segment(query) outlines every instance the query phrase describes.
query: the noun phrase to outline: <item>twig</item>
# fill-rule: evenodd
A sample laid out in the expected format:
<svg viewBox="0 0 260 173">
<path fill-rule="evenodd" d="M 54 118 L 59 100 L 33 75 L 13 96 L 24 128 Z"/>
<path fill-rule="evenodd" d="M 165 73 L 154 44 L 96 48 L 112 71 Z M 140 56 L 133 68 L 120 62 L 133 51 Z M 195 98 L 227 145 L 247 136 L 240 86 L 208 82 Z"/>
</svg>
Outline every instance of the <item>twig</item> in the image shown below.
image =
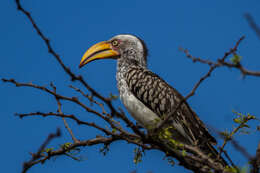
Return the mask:
<svg viewBox="0 0 260 173">
<path fill-rule="evenodd" d="M 237 168 L 237 167 L 232 160 L 228 154 L 226 150 L 223 150 L 223 152 L 225 156 L 231 164 L 232 167 Z M 238 170 L 238 172 L 239 172 L 239 171 Z"/>
<path fill-rule="evenodd" d="M 258 38 L 260 39 L 260 28 L 256 23 L 252 16 L 250 15 L 252 14 L 247 13 L 246 12 L 244 16 L 249 25 L 255 32 Z"/>
<path fill-rule="evenodd" d="M 74 142 L 75 143 L 79 142 L 73 133 L 66 120 L 63 116 L 62 119 L 64 123 L 65 127 L 68 131 L 71 136 L 71 137 Z M 61 103 L 58 97 L 55 97 L 56 101 L 57 101 L 58 109 L 58 113 L 61 114 L 62 114 L 61 107 Z M 56 88 L 52 82 L 51 84 L 50 84 L 53 89 L 54 93 L 58 94 L 56 92 Z"/>
<path fill-rule="evenodd" d="M 107 113 L 105 109 L 103 104 L 95 100 L 94 99 L 94 98 L 84 93 L 83 91 L 76 87 L 72 85 L 69 85 L 69 87 L 80 93 L 80 94 L 88 99 L 91 103 L 95 103 L 97 105 L 102 109 L 102 113 L 107 116 L 109 116 L 111 115 Z"/>
<path fill-rule="evenodd" d="M 222 63 L 224 63 L 226 58 L 231 54 L 235 53 L 236 52 L 238 47 L 241 42 L 245 37 L 243 35 L 236 43 L 234 47 L 232 48 L 227 52 L 226 52 L 222 58 L 218 59 L 218 63 L 211 62 L 211 61 L 193 57 L 191 54 L 189 54 L 188 50 L 179 49 L 185 52 L 183 53 L 186 53 L 186 56 L 191 59 L 195 62 L 199 61 L 200 62 L 207 64 L 211 67 L 210 68 L 206 74 L 202 76 L 199 80 L 194 86 L 193 88 L 188 95 L 181 100 L 174 110 L 167 115 L 163 120 L 159 122 L 155 130 L 156 131 L 162 128 L 165 123 L 169 120 L 169 118 L 176 114 L 176 113 L 183 103 L 187 101 L 190 97 L 194 95 L 197 89 L 205 79 L 207 79 L 216 68 L 220 66 L 219 64 Z M 260 76 L 260 71 L 259 74 Z"/>
<path fill-rule="evenodd" d="M 84 125 L 92 127 L 97 129 L 103 132 L 107 135 L 113 135 L 113 133 L 106 129 L 101 127 L 101 126 L 96 125 L 94 122 L 88 122 L 80 120 L 74 115 L 72 114 L 68 114 L 58 113 L 50 112 L 46 113 L 42 112 L 33 112 L 29 113 L 17 113 L 15 114 L 21 118 L 29 116 L 39 115 L 44 117 L 53 116 L 59 117 L 72 119 L 72 120 L 76 121 L 76 123 L 80 125 Z"/>
<path fill-rule="evenodd" d="M 210 60 L 200 59 L 202 58 L 192 56 L 187 49 L 179 48 L 179 50 L 184 52 L 189 59 L 190 59 L 194 62 L 200 62 L 200 63 L 209 65 L 211 67 L 222 67 L 235 68 L 239 70 L 244 76 L 248 75 L 253 76 L 260 76 L 260 71 L 253 71 L 249 70 L 242 66 L 240 62 L 239 62 L 236 64 L 229 62 L 225 61 L 228 56 L 232 54 L 236 55 L 236 52 L 238 47 L 242 40 L 244 40 L 245 37 L 243 35 L 236 43 L 236 45 L 227 52 L 226 52 L 222 58 L 217 59 L 217 61 L 215 62 Z"/>
<path fill-rule="evenodd" d="M 38 153 L 32 154 L 32 158 L 28 162 L 24 162 L 23 164 L 23 168 L 22 173 L 25 173 L 28 169 L 32 167 L 37 160 L 43 156 L 41 155 L 43 151 L 49 143 L 49 142 L 55 138 L 60 137 L 61 135 L 61 133 L 59 127 L 56 131 L 56 133 L 53 133 L 49 134 L 47 138 L 44 142 L 39 148 L 37 152 Z"/>
<path fill-rule="evenodd" d="M 238 127 L 234 128 L 232 131 L 227 137 L 225 135 L 224 141 L 221 147 L 220 148 L 219 156 L 221 154 L 224 149 L 224 148 L 228 141 L 229 141 L 233 138 L 233 134 L 234 136 L 239 130 L 240 129 L 244 127 L 244 125 L 246 122 L 245 123 L 241 123 Z"/>
<path fill-rule="evenodd" d="M 74 143 L 70 145 L 67 147 L 62 147 L 57 150 L 53 151 L 49 151 L 47 154 L 47 155 L 42 156 L 40 159 L 32 161 L 26 170 L 21 173 L 25 173 L 28 169 L 34 165 L 39 163 L 43 163 L 47 160 L 55 156 L 62 155 L 76 148 L 83 146 L 91 146 L 99 144 L 112 143 L 110 142 L 120 140 L 112 137 L 107 138 L 99 136 L 100 137 L 96 137 L 96 138 L 83 141 L 77 142 L 79 143 Z"/>
<path fill-rule="evenodd" d="M 224 148 L 227 143 L 227 142 L 231 140 L 232 143 L 233 141 L 233 145 L 243 153 L 245 157 L 247 157 L 250 161 L 251 157 L 251 156 L 247 153 L 245 149 L 239 146 L 237 142 L 233 140 L 233 136 L 241 129 L 246 126 L 247 126 L 247 122 L 253 119 L 255 119 L 255 117 L 250 115 L 249 115 L 242 117 L 241 122 L 238 123 L 240 124 L 229 133 L 225 135 L 222 135 L 219 131 L 219 135 L 220 134 L 223 139 L 224 137 L 224 141 L 221 147 L 220 146 L 219 158 L 220 156 L 220 155 L 224 149 Z M 241 115 L 237 113 L 237 114 L 241 116 Z"/>
<path fill-rule="evenodd" d="M 62 118 L 63 121 L 66 129 L 67 129 L 70 134 L 72 139 L 74 142 L 75 143 L 79 142 L 78 141 L 76 137 L 75 139 L 75 136 L 72 131 L 67 122 L 65 118 Z"/>
<path fill-rule="evenodd" d="M 58 94 L 43 86 L 35 85 L 37 84 L 27 83 L 20 83 L 16 81 L 13 79 L 4 79 L 3 77 L 2 81 L 7 83 L 11 83 L 15 85 L 17 87 L 29 87 L 41 90 L 42 91 L 46 92 L 50 94 L 56 98 L 63 100 L 66 100 L 74 103 L 80 106 L 86 110 L 87 112 L 92 113 L 103 119 L 105 119 L 105 117 L 103 115 L 96 111 L 88 107 L 77 99 L 76 97 L 68 97 L 61 95 Z"/>
<path fill-rule="evenodd" d="M 109 144 L 116 141 L 121 140 L 125 140 L 129 142 L 130 143 L 138 145 L 143 148 L 149 150 L 153 148 L 138 142 L 136 139 L 127 138 L 123 135 L 115 135 L 111 137 L 96 136 L 98 137 L 92 139 L 76 142 L 78 143 L 74 143 L 66 147 L 62 147 L 56 150 L 54 150 L 48 151 L 47 155 L 40 155 L 40 157 L 30 162 L 27 166 L 25 171 L 22 172 L 25 173 L 28 169 L 34 165 L 39 163 L 43 163 L 47 160 L 55 156 L 66 154 L 67 152 L 79 147 L 87 146 L 91 146 L 101 144 Z"/>
<path fill-rule="evenodd" d="M 253 157 L 248 153 L 246 149 L 242 146 L 233 138 L 232 137 L 232 136 L 237 132 L 233 133 L 232 132 L 234 132 L 234 129 L 231 133 L 233 134 L 231 136 L 231 137 L 225 137 L 219 132 L 218 133 L 221 138 L 224 138 L 224 142 L 221 147 L 220 150 L 219 156 L 222 153 L 220 152 L 224 152 L 224 153 L 227 157 L 228 159 L 229 157 L 230 156 L 226 155 L 224 148 L 227 142 L 228 141 L 232 142 L 231 143 L 237 151 L 238 151 L 246 158 L 250 161 L 254 160 L 253 159 Z M 239 171 L 239 170 L 234 164 L 231 160 L 232 159 L 229 159 L 233 167 Z M 238 131 L 238 126 L 236 129 L 235 127 L 235 131 Z"/>
<path fill-rule="evenodd" d="M 141 131 L 139 129 L 132 121 L 130 121 L 124 113 L 122 109 L 120 107 L 118 108 L 120 112 L 120 117 L 126 124 L 126 125 L 132 129 L 132 131 L 139 135 L 142 139 L 145 139 L 146 137 L 145 133 L 144 133 Z"/>
<path fill-rule="evenodd" d="M 98 127 L 93 123 L 81 122 L 83 121 L 78 120 L 75 116 L 71 115 L 67 115 L 50 112 L 48 113 L 34 112 L 36 113 L 20 114 L 16 114 L 19 116 L 22 118 L 22 117 L 35 115 L 48 116 L 55 116 L 69 118 L 76 120 L 79 124 L 83 124 L 92 126 L 99 129 L 100 128 L 105 132 L 112 135 L 117 138 L 123 139 L 131 143 L 137 144 L 145 149 L 149 149 L 147 150 L 154 149 L 158 149 L 162 151 L 164 151 L 164 147 L 159 145 L 160 146 L 159 148 L 155 145 L 159 144 L 154 141 L 152 142 L 151 141 L 148 143 L 151 143 L 155 142 L 153 146 L 154 147 L 149 147 L 146 145 L 141 144 L 143 143 L 137 142 L 141 139 L 137 140 L 135 140 L 139 138 L 135 136 L 132 136 L 129 139 L 129 137 L 122 134 L 123 135 L 117 134 L 117 135 L 104 129 L 100 127 Z M 183 158 L 187 157 L 189 157 L 183 160 L 182 160 L 183 155 L 181 154 L 178 155 L 177 153 L 174 153 L 174 155 L 170 155 L 176 157 L 182 161 L 181 163 L 184 164 L 185 167 L 190 167 L 186 164 L 185 166 L 186 160 L 188 164 L 189 163 L 188 160 L 190 161 L 189 159 L 195 160 L 197 162 L 205 164 L 209 164 L 209 166 L 214 168 L 217 169 L 221 169 L 212 162 L 214 161 L 209 161 L 211 162 L 207 163 L 209 158 L 197 148 L 192 146 L 186 145 L 185 145 L 182 147 L 188 151 L 192 151 L 192 152 L 197 154 L 198 156 L 199 157 L 191 156 L 186 156 Z M 47 159 L 43 159 L 41 160 L 45 160 Z M 37 163 L 40 162 L 39 160 Z M 81 143 L 81 141 L 78 142 Z M 130 139 L 133 138 L 132 140 Z M 74 148 L 69 148 L 72 149 Z"/>
<path fill-rule="evenodd" d="M 50 43 L 50 41 L 42 32 L 32 17 L 30 13 L 23 8 L 20 2 L 20 0 L 16 0 L 17 9 L 26 15 L 26 16 L 32 24 L 37 33 L 41 38 L 44 42 L 48 49 L 48 51 L 58 62 L 66 73 L 70 76 L 72 81 L 78 81 L 86 87 L 92 94 L 94 96 L 105 102 L 111 111 L 111 115 L 121 116 L 120 115 L 120 113 L 116 111 L 112 104 L 111 99 L 107 98 L 106 98 L 101 95 L 96 91 L 84 80 L 82 76 L 78 75 L 77 75 L 68 68 L 62 61 L 60 57 L 52 47 Z"/>
<path fill-rule="evenodd" d="M 92 113 L 95 115 L 96 115 L 101 118 L 108 123 L 111 127 L 112 128 L 117 130 L 126 135 L 130 135 L 130 133 L 129 133 L 122 128 L 118 123 L 116 125 L 114 120 L 110 119 L 110 117 L 104 116 L 100 113 L 88 107 L 80 101 L 75 97 L 68 97 L 61 95 L 57 94 L 56 92 L 52 91 L 49 89 L 45 87 L 37 85 L 30 83 L 20 83 L 16 81 L 13 79 L 4 79 L 3 77 L 2 81 L 5 82 L 11 83 L 16 85 L 16 87 L 30 87 L 38 89 L 46 92 L 52 95 L 56 98 L 63 100 L 66 100 L 74 103 L 80 106 L 86 110 L 87 112 Z"/>
<path fill-rule="evenodd" d="M 232 138 L 231 143 L 236 149 L 238 151 L 246 158 L 250 161 L 251 161 L 253 157 L 248 153 L 246 149 L 242 146 L 234 139 L 233 140 Z"/>
<path fill-rule="evenodd" d="M 122 109 L 120 108 L 118 108 L 120 112 L 119 116 L 127 125 L 129 127 L 137 134 L 141 136 L 143 138 L 145 138 L 145 134 L 138 129 L 125 115 Z M 80 93 L 91 101 L 100 106 L 104 114 L 107 114 L 105 115 L 109 116 L 105 110 L 103 104 L 100 103 L 96 101 L 90 96 L 86 94 L 81 90 L 80 89 L 75 87 L 71 85 L 69 86 L 74 89 L 76 91 Z"/>
</svg>

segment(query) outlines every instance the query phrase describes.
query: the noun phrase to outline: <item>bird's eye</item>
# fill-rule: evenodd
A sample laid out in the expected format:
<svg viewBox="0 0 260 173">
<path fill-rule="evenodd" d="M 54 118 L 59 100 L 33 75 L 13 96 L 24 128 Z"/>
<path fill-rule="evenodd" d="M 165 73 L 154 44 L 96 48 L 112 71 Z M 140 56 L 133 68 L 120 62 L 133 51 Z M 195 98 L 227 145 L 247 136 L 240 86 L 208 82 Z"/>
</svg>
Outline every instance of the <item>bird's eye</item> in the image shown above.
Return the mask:
<svg viewBox="0 0 260 173">
<path fill-rule="evenodd" d="M 119 41 L 117 40 L 113 40 L 111 44 L 113 44 L 111 45 L 115 47 L 119 45 Z"/>
</svg>

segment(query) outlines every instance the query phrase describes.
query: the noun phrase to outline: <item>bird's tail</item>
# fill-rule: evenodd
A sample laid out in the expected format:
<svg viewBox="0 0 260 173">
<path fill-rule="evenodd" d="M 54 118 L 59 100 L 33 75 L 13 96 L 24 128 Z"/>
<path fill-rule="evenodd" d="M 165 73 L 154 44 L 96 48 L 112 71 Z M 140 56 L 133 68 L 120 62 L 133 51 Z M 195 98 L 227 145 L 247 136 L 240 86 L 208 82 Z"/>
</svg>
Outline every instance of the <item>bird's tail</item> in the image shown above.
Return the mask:
<svg viewBox="0 0 260 173">
<path fill-rule="evenodd" d="M 176 149 L 177 150 L 183 154 L 184 157 L 187 154 L 191 154 L 196 155 L 200 157 L 198 153 L 190 151 L 186 151 L 183 146 L 185 144 L 193 146 L 199 146 L 199 150 L 206 155 L 211 159 L 216 162 L 220 163 L 224 168 L 228 165 L 224 158 L 222 157 L 221 156 L 213 146 L 208 141 L 200 144 L 198 145 L 193 145 L 187 142 L 187 139 L 180 134 L 176 133 L 176 130 L 172 129 L 170 128 L 172 127 L 166 127 L 168 128 L 163 128 L 158 134 L 157 139 L 158 137 L 160 141 L 168 150 L 172 151 L 173 149 L 176 153 Z"/>
<path fill-rule="evenodd" d="M 219 163 L 224 167 L 228 166 L 228 163 L 226 161 L 220 154 L 213 146 L 213 145 L 208 142 L 207 142 L 199 147 L 202 152 L 207 155 L 213 160 Z"/>
</svg>

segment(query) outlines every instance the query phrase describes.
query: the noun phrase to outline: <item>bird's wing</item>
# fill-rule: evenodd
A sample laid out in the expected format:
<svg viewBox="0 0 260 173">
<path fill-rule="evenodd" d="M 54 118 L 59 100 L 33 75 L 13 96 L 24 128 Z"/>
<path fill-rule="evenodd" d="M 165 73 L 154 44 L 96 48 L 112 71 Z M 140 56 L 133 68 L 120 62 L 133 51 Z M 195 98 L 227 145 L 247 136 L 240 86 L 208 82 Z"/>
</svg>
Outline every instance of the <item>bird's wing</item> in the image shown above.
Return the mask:
<svg viewBox="0 0 260 173">
<path fill-rule="evenodd" d="M 150 71 L 141 67 L 136 66 L 132 66 L 126 74 L 126 81 L 132 93 L 145 105 L 151 110 L 156 113 L 159 117 L 163 118 L 164 116 L 169 114 L 173 112 L 181 101 L 183 97 L 177 90 L 173 88 L 157 75 Z M 171 121 L 173 121 L 175 128 L 185 137 L 189 138 L 189 141 L 202 143 L 203 142 L 209 142 L 215 145 L 216 141 L 209 133 L 207 129 L 203 123 L 195 113 L 194 113 L 186 102 L 184 102 L 176 113 L 172 117 Z"/>
</svg>

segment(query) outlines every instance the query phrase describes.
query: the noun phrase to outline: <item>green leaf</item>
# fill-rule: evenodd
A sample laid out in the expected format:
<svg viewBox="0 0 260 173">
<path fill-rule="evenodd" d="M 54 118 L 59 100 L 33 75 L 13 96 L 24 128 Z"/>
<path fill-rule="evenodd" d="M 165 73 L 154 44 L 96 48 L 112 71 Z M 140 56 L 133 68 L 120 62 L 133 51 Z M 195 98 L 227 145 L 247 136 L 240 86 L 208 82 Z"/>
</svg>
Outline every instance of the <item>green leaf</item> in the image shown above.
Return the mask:
<svg viewBox="0 0 260 173">
<path fill-rule="evenodd" d="M 230 60 L 234 65 L 238 65 L 240 62 L 242 58 L 242 57 L 236 54 L 234 56 L 230 58 Z"/>
<path fill-rule="evenodd" d="M 219 133 L 226 138 L 229 137 L 230 133 L 226 130 L 222 132 Z"/>
<path fill-rule="evenodd" d="M 236 123 L 241 124 L 242 122 L 241 118 L 235 118 L 232 120 Z"/>
<path fill-rule="evenodd" d="M 116 133 L 117 131 L 117 129 L 113 128 L 112 131 L 112 133 Z"/>
<path fill-rule="evenodd" d="M 69 147 L 72 143 L 70 142 L 68 142 L 61 145 L 61 147 L 65 149 L 68 149 Z"/>
<path fill-rule="evenodd" d="M 118 97 L 117 95 L 113 95 L 111 92 L 109 96 L 111 100 L 115 100 L 119 98 Z"/>
<path fill-rule="evenodd" d="M 241 171 L 237 168 L 230 166 L 226 166 L 224 170 L 226 172 L 237 173 Z"/>
<path fill-rule="evenodd" d="M 54 150 L 53 146 L 52 148 L 47 148 L 44 150 L 47 154 L 48 153 Z"/>
<path fill-rule="evenodd" d="M 187 154 L 186 150 L 183 149 L 182 152 L 182 156 L 184 156 L 184 158 Z"/>
<path fill-rule="evenodd" d="M 247 119 L 249 120 L 256 119 L 256 117 L 252 115 L 248 114 L 247 115 Z"/>
</svg>

